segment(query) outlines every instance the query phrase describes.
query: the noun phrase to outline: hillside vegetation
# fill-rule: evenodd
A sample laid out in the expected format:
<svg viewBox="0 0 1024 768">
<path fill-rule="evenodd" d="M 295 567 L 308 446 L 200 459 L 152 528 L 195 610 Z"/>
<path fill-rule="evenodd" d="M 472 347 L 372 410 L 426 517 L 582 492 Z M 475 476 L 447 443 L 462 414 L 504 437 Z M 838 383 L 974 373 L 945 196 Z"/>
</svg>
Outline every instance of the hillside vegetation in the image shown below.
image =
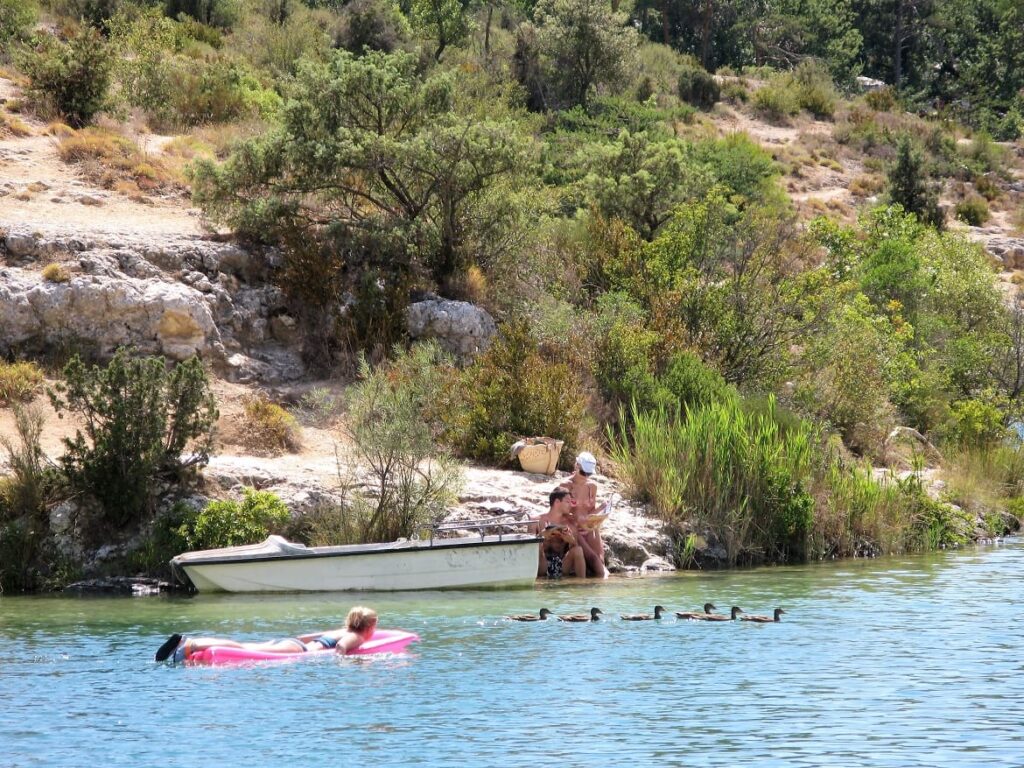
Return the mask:
<svg viewBox="0 0 1024 768">
<path fill-rule="evenodd" d="M 794 0 L 681 2 L 386 0 L 167 0 L 161 3 L 126 0 L 0 0 L 0 62 L 24 92 L 0 111 L 0 136 L 32 131 L 23 119 L 46 120 L 62 159 L 105 188 L 129 197 L 190 195 L 212 225 L 283 254 L 274 276 L 298 321 L 304 361 L 321 375 L 361 375 L 351 394 L 349 428 L 372 466 L 402 467 L 398 477 L 377 473 L 374 493 L 351 502 L 342 532 L 327 514 L 317 525 L 346 539 L 405 535 L 449 499 L 450 454 L 502 467 L 516 438 L 540 434 L 565 440 L 564 466 L 584 446 L 607 456 L 623 483 L 669 525 L 684 566 L 704 541 L 722 545 L 729 563 L 784 562 L 955 545 L 1015 529 L 1024 480 L 1020 433 L 1024 362 L 1024 314 L 1016 298 L 1014 264 L 997 264 L 977 240 L 1024 231 L 1019 140 L 1024 129 L 1024 4 L 1016 0 Z M 12 474 L 0 490 L 0 561 L 19 564 L 0 573 L 3 586 L 34 586 L 55 572 L 41 519 L 62 498 L 87 499 L 97 531 L 145 523 L 152 563 L 195 531 L 195 513 L 159 514 L 160 481 L 189 482 L 183 466 L 205 462 L 216 408 L 196 365 L 172 375 L 156 360 L 141 366 L 155 382 L 136 391 L 112 379 L 134 369 L 120 356 L 113 372 L 71 361 L 53 407 L 109 414 L 73 442 L 59 469 L 43 466 L 30 413 L 19 411 L 19 435 L 4 436 Z M 480 304 L 500 322 L 495 343 L 472 363 L 458 365 L 434 348 L 408 350 L 403 309 L 424 291 Z M 289 449 L 302 429 L 279 405 L 255 399 L 252 410 L 254 442 Z M 14 356 L 0 367 L 0 406 L 37 394 L 40 374 Z M 129 394 L 165 414 L 140 437 L 124 419 Z M 149 457 L 126 495 L 118 451 Z M 137 135 L 163 133 L 159 155 L 138 152 Z M 429 458 L 442 474 L 424 479 L 414 470 Z M 187 375 L 190 400 L 172 396 Z M 198 440 L 195 462 L 177 455 Z"/>
</svg>

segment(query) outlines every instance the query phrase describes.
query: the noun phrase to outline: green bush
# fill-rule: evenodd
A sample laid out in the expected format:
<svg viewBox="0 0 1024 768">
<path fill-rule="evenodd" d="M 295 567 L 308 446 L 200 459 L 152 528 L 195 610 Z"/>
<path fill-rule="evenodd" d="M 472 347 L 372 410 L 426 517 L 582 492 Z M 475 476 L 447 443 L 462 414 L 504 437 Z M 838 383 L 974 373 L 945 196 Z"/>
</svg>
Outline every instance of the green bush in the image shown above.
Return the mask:
<svg viewBox="0 0 1024 768">
<path fill-rule="evenodd" d="M 26 39 L 29 32 L 37 17 L 37 9 L 35 3 L 31 0 L 0 0 L 0 61 L 4 61 L 12 43 Z"/>
<path fill-rule="evenodd" d="M 1004 413 L 993 403 L 980 398 L 971 398 L 952 403 L 950 409 L 950 419 L 939 430 L 945 440 L 963 449 L 982 449 L 991 448 L 1008 436 Z"/>
<path fill-rule="evenodd" d="M 297 409 L 299 416 L 303 423 L 315 426 L 325 426 L 333 420 L 339 409 L 339 403 L 330 390 L 324 387 L 314 387 L 300 397 Z"/>
<path fill-rule="evenodd" d="M 193 126 L 262 116 L 269 117 L 279 108 L 281 101 L 277 94 L 266 88 L 242 65 L 222 57 L 218 57 L 210 61 L 181 62 L 176 65 L 172 74 L 174 85 L 170 101 L 173 115 L 178 125 Z"/>
<path fill-rule="evenodd" d="M 892 111 L 897 105 L 896 95 L 894 89 L 888 86 L 867 92 L 864 96 L 864 100 L 868 107 L 875 111 L 884 112 Z"/>
<path fill-rule="evenodd" d="M 0 361 L 0 406 L 4 406 L 21 401 L 30 401 L 39 391 L 44 379 L 43 371 L 37 363 L 25 361 L 10 363 Z"/>
<path fill-rule="evenodd" d="M 346 431 L 356 467 L 369 472 L 369 490 L 361 489 L 365 480 L 357 481 L 352 471 L 349 478 L 350 502 L 339 514 L 351 516 L 338 527 L 341 531 L 357 529 L 361 541 L 380 542 L 411 536 L 423 526 L 436 521 L 456 498 L 461 479 L 461 468 L 451 460 L 447 450 L 438 447 L 436 437 L 441 428 L 439 413 L 444 385 L 453 378 L 451 364 L 435 343 L 415 345 L 409 353 L 398 353 L 391 364 L 371 370 L 364 359 L 360 367 L 360 381 L 350 390 Z"/>
<path fill-rule="evenodd" d="M 64 379 L 49 394 L 53 407 L 60 413 L 68 411 L 77 415 L 84 424 L 71 439 L 66 439 L 61 466 L 72 487 L 93 497 L 102 507 L 102 521 L 118 528 L 142 520 L 151 512 L 158 479 L 179 477 L 186 469 L 207 464 L 217 412 L 205 371 L 196 356 L 169 370 L 163 357 L 132 358 L 122 347 L 104 368 L 86 366 L 76 354 L 63 370 Z"/>
<path fill-rule="evenodd" d="M 985 198 L 978 195 L 973 195 L 957 203 L 955 210 L 955 214 L 957 219 L 975 227 L 981 226 L 989 219 L 990 215 L 989 208 Z"/>
<path fill-rule="evenodd" d="M 831 118 L 834 114 L 838 96 L 831 77 L 826 68 L 812 60 L 805 60 L 792 72 L 792 78 L 797 94 L 796 98 L 800 108 L 808 111 L 817 118 Z"/>
<path fill-rule="evenodd" d="M 40 443 L 44 420 L 41 412 L 33 407 L 23 408 L 15 405 L 15 419 L 18 441 L 0 434 L 0 444 L 6 451 L 6 462 L 12 472 L 8 477 L 0 477 L 0 592 L 33 590 L 43 585 L 47 572 L 47 562 L 50 558 L 49 518 L 46 505 L 53 497 L 57 481 L 52 471 L 46 465 L 46 458 Z"/>
<path fill-rule="evenodd" d="M 791 117 L 799 113 L 800 107 L 795 89 L 791 85 L 781 83 L 777 84 L 773 83 L 764 85 L 756 90 L 753 95 L 753 104 L 756 110 L 769 121 L 779 123 L 786 122 Z"/>
<path fill-rule="evenodd" d="M 442 414 L 447 442 L 463 455 L 505 467 L 510 464 L 509 449 L 521 437 L 543 436 L 564 440 L 562 455 L 563 468 L 570 468 L 586 413 L 584 394 L 576 377 L 565 362 L 552 360 L 543 355 L 525 320 L 513 320 L 504 326 L 488 350 L 451 383 L 446 406 Z"/>
<path fill-rule="evenodd" d="M 696 66 L 687 66 L 681 70 L 678 77 L 677 92 L 680 99 L 702 109 L 709 109 L 720 99 L 721 89 L 716 79 L 704 69 Z"/>
<path fill-rule="evenodd" d="M 340 14 L 344 23 L 342 29 L 335 39 L 336 45 L 360 56 L 366 50 L 377 50 L 385 52 L 391 52 L 401 47 L 411 35 L 408 22 L 396 3 L 391 0 L 352 0 L 341 9 Z"/>
<path fill-rule="evenodd" d="M 727 382 L 719 373 L 707 365 L 694 352 L 679 352 L 669 358 L 665 371 L 660 377 L 660 384 L 670 393 L 678 404 L 685 408 L 698 408 L 715 404 L 733 403 L 738 401 L 739 394 L 735 387 Z"/>
<path fill-rule="evenodd" d="M 49 35 L 41 37 L 37 46 L 20 57 L 19 65 L 30 81 L 27 91 L 30 98 L 39 103 L 50 105 L 73 127 L 77 128 L 89 123 L 96 113 L 104 108 L 113 64 L 113 57 L 109 46 L 97 30 L 85 27 L 78 30 L 65 42 Z"/>
<path fill-rule="evenodd" d="M 908 135 L 902 135 L 897 142 L 897 156 L 888 173 L 888 193 L 890 201 L 903 207 L 905 211 L 915 214 L 921 222 L 941 228 L 944 223 L 944 214 L 938 203 L 938 191 L 929 183 L 922 153 Z"/>
<path fill-rule="evenodd" d="M 242 503 L 232 500 L 210 502 L 191 519 L 182 524 L 178 531 L 191 550 L 213 549 L 261 542 L 270 534 L 282 529 L 291 518 L 289 510 L 274 493 L 246 488 L 243 492 Z"/>
</svg>

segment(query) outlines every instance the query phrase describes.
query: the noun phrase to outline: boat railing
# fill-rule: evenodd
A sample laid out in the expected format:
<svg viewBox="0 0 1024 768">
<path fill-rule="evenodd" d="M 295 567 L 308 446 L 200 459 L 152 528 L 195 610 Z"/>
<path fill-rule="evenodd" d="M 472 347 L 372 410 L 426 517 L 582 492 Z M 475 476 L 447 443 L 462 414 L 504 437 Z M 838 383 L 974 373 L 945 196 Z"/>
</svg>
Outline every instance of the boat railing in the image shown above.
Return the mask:
<svg viewBox="0 0 1024 768">
<path fill-rule="evenodd" d="M 535 521 L 529 519 L 519 520 L 509 520 L 505 518 L 492 518 L 492 519 L 468 522 L 441 523 L 430 526 L 430 540 L 431 546 L 437 534 L 446 531 L 469 530 L 478 530 L 482 540 L 486 535 L 497 535 L 500 542 L 508 532 L 504 529 L 512 527 L 520 527 L 527 526 Z"/>
</svg>

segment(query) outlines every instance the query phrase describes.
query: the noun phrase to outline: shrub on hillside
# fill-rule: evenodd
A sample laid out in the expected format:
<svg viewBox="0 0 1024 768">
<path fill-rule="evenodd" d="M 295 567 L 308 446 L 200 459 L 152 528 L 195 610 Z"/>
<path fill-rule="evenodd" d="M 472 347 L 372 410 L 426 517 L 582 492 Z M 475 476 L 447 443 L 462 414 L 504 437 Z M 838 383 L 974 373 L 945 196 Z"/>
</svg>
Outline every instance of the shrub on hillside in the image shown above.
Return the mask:
<svg viewBox="0 0 1024 768">
<path fill-rule="evenodd" d="M 244 488 L 242 503 L 234 500 L 211 501 L 201 511 L 192 513 L 178 530 L 191 550 L 200 550 L 258 543 L 262 541 L 270 534 L 281 530 L 291 518 L 290 512 L 281 499 L 271 492 Z"/>
<path fill-rule="evenodd" d="M 569 468 L 579 442 L 580 431 L 585 419 L 584 394 L 576 377 L 565 362 L 551 360 L 544 356 L 526 321 L 514 320 L 504 326 L 488 350 L 451 383 L 447 402 L 441 415 L 447 442 L 464 455 L 500 466 L 509 465 L 509 448 L 521 437 L 542 436 L 563 440 L 565 445 L 561 455 L 564 468 Z"/>
<path fill-rule="evenodd" d="M 118 527 L 139 521 L 151 512 L 155 492 L 160 478 L 177 478 L 186 468 L 203 466 L 208 461 L 217 411 L 203 366 L 196 356 L 169 369 L 163 357 L 132 358 L 127 350 L 121 348 L 105 367 L 87 367 L 76 353 L 65 367 L 62 379 L 49 394 L 53 407 L 60 413 L 67 411 L 77 414 L 83 423 L 73 438 L 64 440 L 66 452 L 59 462 L 72 488 L 93 497 L 102 506 L 102 521 Z"/>
<path fill-rule="evenodd" d="M 720 99 L 721 93 L 720 87 L 714 76 L 699 66 L 686 66 L 679 73 L 677 85 L 677 92 L 680 99 L 702 109 L 710 109 Z"/>
<path fill-rule="evenodd" d="M 921 222 L 931 224 L 940 229 L 944 224 L 944 214 L 938 203 L 938 192 L 928 181 L 923 155 L 907 134 L 898 139 L 896 159 L 888 173 L 888 194 L 891 202 L 902 206 L 905 211 L 915 214 Z"/>
<path fill-rule="evenodd" d="M 401 47 L 410 36 L 409 23 L 393 0 L 353 0 L 340 9 L 340 15 L 343 20 L 343 24 L 335 39 L 335 46 L 343 48 L 357 55 L 361 55 L 367 50 L 377 50 L 389 53 Z"/>
<path fill-rule="evenodd" d="M 694 352 L 684 351 L 672 355 L 668 360 L 664 373 L 659 377 L 661 385 L 672 394 L 674 400 L 684 408 L 697 408 L 714 404 L 738 402 L 739 394 L 735 387 L 727 382 L 718 372 L 706 364 Z"/>
<path fill-rule="evenodd" d="M 243 416 L 241 428 L 243 442 L 250 449 L 257 452 L 274 454 L 284 451 L 296 452 L 302 448 L 301 428 L 295 418 L 281 406 L 272 402 L 264 394 L 246 398 L 243 404 Z"/>
<path fill-rule="evenodd" d="M 770 122 L 781 123 L 787 122 L 789 118 L 799 113 L 800 109 L 796 93 L 790 85 L 773 83 L 762 86 L 753 93 L 753 104 L 755 109 Z"/>
<path fill-rule="evenodd" d="M 49 522 L 47 504 L 53 497 L 58 480 L 49 465 L 40 443 L 44 420 L 42 413 L 37 408 L 15 406 L 15 421 L 17 440 L 0 434 L 0 444 L 7 454 L 5 460 L 12 474 L 0 478 L 0 592 L 33 589 L 41 585 L 46 569 L 46 562 L 49 558 Z"/>
<path fill-rule="evenodd" d="M 44 378 L 43 371 L 37 363 L 25 361 L 12 363 L 0 361 L 0 407 L 20 401 L 29 401 L 39 392 Z"/>
<path fill-rule="evenodd" d="M 40 274 L 44 281 L 58 283 L 68 282 L 71 278 L 70 274 L 64 266 L 58 263 L 50 263 L 44 267 Z"/>
<path fill-rule="evenodd" d="M 955 204 L 955 214 L 957 219 L 975 227 L 982 226 L 989 218 L 990 214 L 988 205 L 985 199 L 978 195 L 973 195 Z"/>
<path fill-rule="evenodd" d="M 381 542 L 411 536 L 424 526 L 436 521 L 456 498 L 461 479 L 461 469 L 437 443 L 437 434 L 441 428 L 438 418 L 442 389 L 452 378 L 451 364 L 435 343 L 415 345 L 408 353 L 398 353 L 392 363 L 372 369 L 363 358 L 360 365 L 360 380 L 349 392 L 346 430 L 355 466 L 369 473 L 369 490 L 357 488 L 355 467 L 350 468 L 346 481 L 352 491 L 347 504 L 337 512 L 344 517 L 335 528 L 336 532 L 357 531 L 360 541 Z M 359 474 L 359 486 L 367 485 L 366 474 Z"/>
<path fill-rule="evenodd" d="M 0 61 L 5 61 L 12 43 L 26 39 L 29 32 L 36 19 L 37 11 L 35 3 L 30 0 L 0 0 Z"/>
<path fill-rule="evenodd" d="M 27 91 L 30 98 L 39 103 L 52 106 L 72 127 L 80 127 L 88 123 L 105 105 L 113 61 L 109 46 L 96 30 L 84 27 L 71 35 L 66 42 L 49 35 L 41 37 L 36 47 L 21 56 L 19 65 L 30 81 Z"/>
</svg>

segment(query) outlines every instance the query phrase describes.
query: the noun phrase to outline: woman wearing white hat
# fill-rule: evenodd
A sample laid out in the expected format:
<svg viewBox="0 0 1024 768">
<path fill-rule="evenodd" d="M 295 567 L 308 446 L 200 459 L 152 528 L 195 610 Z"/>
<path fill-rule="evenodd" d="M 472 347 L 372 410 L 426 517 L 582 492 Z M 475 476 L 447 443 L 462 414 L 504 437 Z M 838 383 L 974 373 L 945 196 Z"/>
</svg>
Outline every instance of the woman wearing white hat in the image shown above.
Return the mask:
<svg viewBox="0 0 1024 768">
<path fill-rule="evenodd" d="M 604 548 L 599 529 L 600 520 L 596 517 L 588 523 L 588 519 L 595 514 L 597 507 L 596 497 L 597 485 L 591 477 L 595 473 L 597 464 L 596 459 L 590 452 L 584 451 L 577 455 L 574 472 L 562 485 L 568 489 L 576 502 L 575 510 L 577 523 L 580 531 L 580 544 L 583 549 L 587 566 L 587 575 L 604 578 L 608 575 L 604 562 Z"/>
</svg>

